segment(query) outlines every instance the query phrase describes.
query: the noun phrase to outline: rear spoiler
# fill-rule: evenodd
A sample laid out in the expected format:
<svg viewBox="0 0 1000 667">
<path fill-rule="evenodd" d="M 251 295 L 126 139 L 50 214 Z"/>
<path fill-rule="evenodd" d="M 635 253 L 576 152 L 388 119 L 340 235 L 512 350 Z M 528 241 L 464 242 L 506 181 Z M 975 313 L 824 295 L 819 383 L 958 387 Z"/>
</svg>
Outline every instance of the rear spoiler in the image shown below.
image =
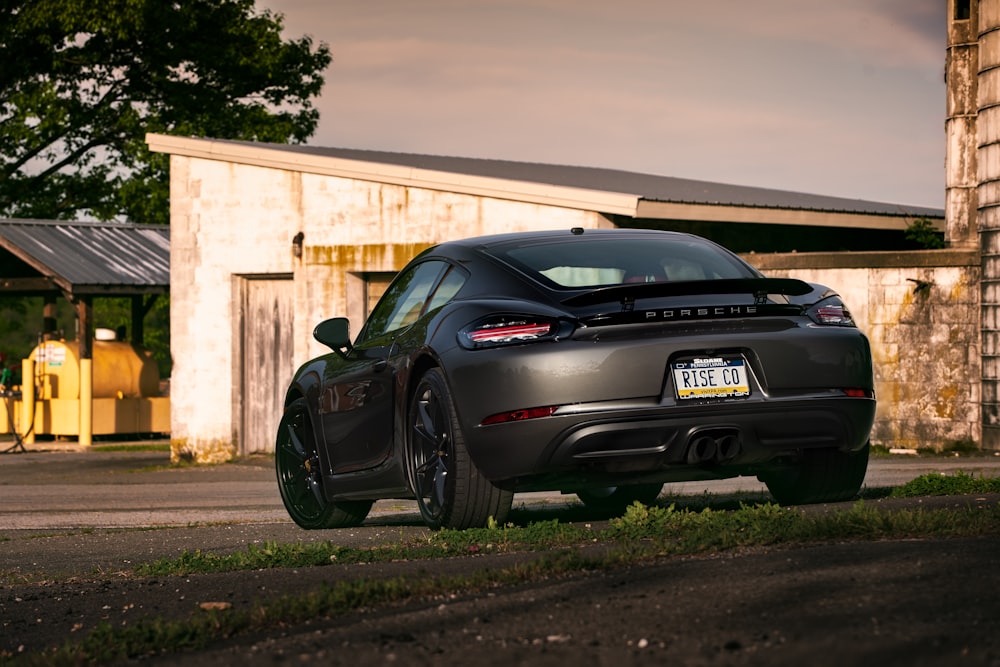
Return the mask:
<svg viewBox="0 0 1000 667">
<path fill-rule="evenodd" d="M 569 306 L 583 306 L 613 302 L 626 302 L 641 298 L 652 298 L 714 294 L 749 294 L 754 296 L 756 301 L 765 302 L 768 294 L 781 294 L 795 296 L 805 295 L 813 291 L 813 287 L 801 280 L 789 278 L 743 278 L 737 279 L 702 280 L 698 281 L 671 281 L 647 283 L 626 284 L 600 288 L 566 298 L 561 302 Z"/>
</svg>

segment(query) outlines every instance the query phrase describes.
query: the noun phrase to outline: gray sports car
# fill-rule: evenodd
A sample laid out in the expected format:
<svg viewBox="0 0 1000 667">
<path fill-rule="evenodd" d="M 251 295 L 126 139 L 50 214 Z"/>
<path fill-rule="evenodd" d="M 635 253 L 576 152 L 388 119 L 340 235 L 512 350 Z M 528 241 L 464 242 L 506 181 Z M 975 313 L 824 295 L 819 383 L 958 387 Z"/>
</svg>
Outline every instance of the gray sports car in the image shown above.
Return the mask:
<svg viewBox="0 0 1000 667">
<path fill-rule="evenodd" d="M 871 348 L 838 295 L 829 288 L 792 279 L 767 278 L 736 255 L 714 243 L 690 234 L 643 230 L 574 230 L 497 235 L 443 243 L 418 255 L 397 275 L 352 343 L 346 318 L 326 319 L 315 327 L 314 337 L 333 350 L 299 367 L 288 389 L 276 445 L 276 470 L 281 496 L 293 521 L 309 530 L 362 523 L 377 498 L 416 498 L 423 520 L 432 528 L 466 528 L 504 521 L 517 491 L 557 490 L 575 494 L 587 505 L 618 512 L 634 501 L 653 502 L 666 482 L 717 479 L 746 475 L 759 477 L 780 504 L 842 501 L 856 496 L 866 473 L 875 405 Z"/>
</svg>

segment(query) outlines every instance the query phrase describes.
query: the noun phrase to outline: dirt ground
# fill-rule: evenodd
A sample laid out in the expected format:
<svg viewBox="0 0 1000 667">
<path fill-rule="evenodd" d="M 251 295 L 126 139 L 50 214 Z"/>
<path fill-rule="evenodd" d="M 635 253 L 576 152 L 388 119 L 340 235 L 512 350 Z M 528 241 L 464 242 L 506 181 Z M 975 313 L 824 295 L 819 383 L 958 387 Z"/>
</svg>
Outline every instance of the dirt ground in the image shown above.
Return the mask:
<svg viewBox="0 0 1000 667">
<path fill-rule="evenodd" d="M 198 652 L 142 657 L 138 662 L 161 665 L 395 664 L 412 665 L 561 665 L 714 665 L 1000 665 L 1000 535 L 985 538 L 834 543 L 791 548 L 757 549 L 698 557 L 666 558 L 657 563 L 610 572 L 587 573 L 525 585 L 373 609 L 232 637 Z M 135 623 L 144 616 L 178 619 L 204 614 L 202 603 L 224 602 L 241 611 L 286 594 L 302 594 L 347 579 L 470 573 L 480 568 L 510 567 L 538 555 L 460 557 L 441 561 L 319 567 L 143 579 L 128 578 L 109 573 L 99 580 L 63 580 L 3 587 L 0 591 L 1 662 L 81 637 L 102 621 L 117 626 Z"/>
<path fill-rule="evenodd" d="M 673 559 L 658 564 L 507 589 L 474 596 L 429 601 L 386 610 L 374 610 L 233 639 L 200 654 L 164 657 L 152 664 L 217 665 L 273 665 L 286 663 L 444 665 L 753 665 L 1000 665 L 1000 612 L 996 540 L 838 544 L 690 559 Z"/>
</svg>

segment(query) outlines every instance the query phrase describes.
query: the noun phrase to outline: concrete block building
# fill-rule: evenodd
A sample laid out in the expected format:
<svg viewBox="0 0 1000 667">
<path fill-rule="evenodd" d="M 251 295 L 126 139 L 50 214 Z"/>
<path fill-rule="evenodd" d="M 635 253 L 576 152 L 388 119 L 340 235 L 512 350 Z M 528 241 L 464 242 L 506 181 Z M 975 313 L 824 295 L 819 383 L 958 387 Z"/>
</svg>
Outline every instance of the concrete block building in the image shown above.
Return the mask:
<svg viewBox="0 0 1000 667">
<path fill-rule="evenodd" d="M 348 316 L 357 329 L 396 271 L 422 249 L 447 239 L 510 231 L 628 226 L 675 229 L 703 234 L 741 252 L 771 275 L 791 274 L 839 287 L 872 340 L 882 368 L 876 389 L 881 399 L 876 436 L 894 444 L 930 441 L 932 446 L 979 438 L 976 396 L 978 365 L 951 366 L 956 360 L 938 356 L 919 331 L 935 318 L 965 318 L 959 334 L 935 330 L 931 340 L 949 337 L 978 360 L 978 323 L 972 299 L 978 284 L 978 255 L 972 250 L 912 255 L 895 251 L 906 227 L 920 217 L 944 229 L 944 211 L 600 169 L 460 158 L 148 135 L 150 149 L 171 155 L 171 242 L 172 456 L 213 462 L 241 454 L 272 451 L 285 388 L 296 366 L 325 349 L 310 336 L 315 323 L 332 316 Z M 895 398 L 931 399 L 902 409 Z M 947 314 L 932 304 L 955 303 Z"/>
</svg>

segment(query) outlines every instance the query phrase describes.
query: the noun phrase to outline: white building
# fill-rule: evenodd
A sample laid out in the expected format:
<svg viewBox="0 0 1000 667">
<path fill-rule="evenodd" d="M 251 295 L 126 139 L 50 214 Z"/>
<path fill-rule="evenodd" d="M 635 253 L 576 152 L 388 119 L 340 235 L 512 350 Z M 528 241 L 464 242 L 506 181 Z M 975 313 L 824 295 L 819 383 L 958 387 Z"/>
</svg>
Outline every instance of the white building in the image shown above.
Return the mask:
<svg viewBox="0 0 1000 667">
<path fill-rule="evenodd" d="M 287 383 L 298 364 L 326 350 L 310 336 L 315 323 L 330 316 L 347 315 L 357 329 L 392 275 L 420 250 L 447 239 L 522 230 L 641 226 L 694 231 L 743 252 L 801 251 L 793 255 L 759 255 L 775 276 L 805 257 L 819 262 L 809 279 L 820 281 L 829 270 L 863 325 L 879 330 L 872 344 L 893 368 L 908 366 L 908 355 L 927 351 L 920 341 L 902 351 L 891 324 L 906 314 L 900 309 L 912 302 L 910 273 L 939 287 L 928 298 L 954 301 L 955 288 L 976 279 L 978 260 L 970 251 L 910 259 L 897 252 L 878 252 L 898 243 L 906 226 L 920 216 L 943 228 L 944 211 L 671 178 L 600 169 L 175 137 L 154 134 L 146 137 L 151 150 L 171 155 L 171 420 L 173 457 L 213 462 L 256 451 L 271 451 Z M 978 438 L 978 412 L 967 411 L 977 377 L 958 377 L 959 393 L 940 393 L 951 416 L 931 426 L 939 441 Z M 907 432 L 912 415 L 886 411 L 882 416 L 885 437 Z M 804 251 L 856 251 L 845 266 Z M 907 391 L 933 398 L 937 389 L 918 377 Z M 887 263 L 890 274 L 871 270 L 878 262 Z M 881 381 L 899 382 L 890 371 Z"/>
</svg>

